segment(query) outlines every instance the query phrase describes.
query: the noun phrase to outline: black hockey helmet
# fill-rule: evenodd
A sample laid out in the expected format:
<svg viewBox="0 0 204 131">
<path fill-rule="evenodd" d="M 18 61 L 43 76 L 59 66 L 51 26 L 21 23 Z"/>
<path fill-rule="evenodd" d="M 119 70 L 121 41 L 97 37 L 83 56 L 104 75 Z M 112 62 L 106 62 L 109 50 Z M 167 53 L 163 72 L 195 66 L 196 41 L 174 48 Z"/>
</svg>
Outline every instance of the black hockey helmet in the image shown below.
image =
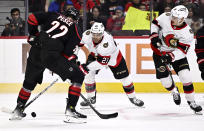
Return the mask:
<svg viewBox="0 0 204 131">
<path fill-rule="evenodd" d="M 80 17 L 79 12 L 77 9 L 73 8 L 71 8 L 64 10 L 64 12 L 62 14 L 68 17 L 71 17 L 75 20 L 79 20 L 79 15 Z"/>
</svg>

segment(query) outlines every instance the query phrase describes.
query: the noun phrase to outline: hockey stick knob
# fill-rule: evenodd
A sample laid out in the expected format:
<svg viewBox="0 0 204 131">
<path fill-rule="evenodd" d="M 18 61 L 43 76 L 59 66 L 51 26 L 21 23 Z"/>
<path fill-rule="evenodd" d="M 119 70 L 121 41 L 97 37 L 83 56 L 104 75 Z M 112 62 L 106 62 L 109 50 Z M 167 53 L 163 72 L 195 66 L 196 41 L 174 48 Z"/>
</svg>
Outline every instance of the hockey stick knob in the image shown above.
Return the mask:
<svg viewBox="0 0 204 131">
<path fill-rule="evenodd" d="M 161 45 L 161 44 L 162 43 L 158 42 L 156 43 L 159 48 Z"/>
</svg>

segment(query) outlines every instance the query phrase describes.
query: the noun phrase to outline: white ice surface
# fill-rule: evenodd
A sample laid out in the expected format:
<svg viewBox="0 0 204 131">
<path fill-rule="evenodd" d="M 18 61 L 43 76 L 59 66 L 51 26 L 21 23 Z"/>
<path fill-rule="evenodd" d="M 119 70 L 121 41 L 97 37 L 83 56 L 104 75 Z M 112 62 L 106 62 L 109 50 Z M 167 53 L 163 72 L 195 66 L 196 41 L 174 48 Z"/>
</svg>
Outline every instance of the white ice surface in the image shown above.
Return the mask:
<svg viewBox="0 0 204 131">
<path fill-rule="evenodd" d="M 46 94 L 46 93 L 41 96 L 25 110 L 27 117 L 20 121 L 9 121 L 10 114 L 0 112 L 0 131 L 66 131 L 131 131 L 204 131 L 204 115 L 195 115 L 192 111 L 187 104 L 185 99 L 184 94 L 181 94 L 182 98 L 182 102 L 180 106 L 174 105 L 171 94 L 137 94 L 138 98 L 141 98 L 145 103 L 145 108 L 138 108 L 131 104 L 127 98 L 125 94 L 119 93 L 120 94 L 100 93 L 97 94 L 97 103 L 95 106 L 97 110 L 101 113 L 110 113 L 117 112 L 120 114 L 117 118 L 106 120 L 101 119 L 90 109 L 80 109 L 80 105 L 78 104 L 77 108 L 79 112 L 86 114 L 88 116 L 87 123 L 83 124 L 68 124 L 63 122 L 64 117 L 65 103 L 65 99 L 68 94 L 50 94 L 52 93 Z M 0 107 L 6 107 L 11 109 L 15 109 L 17 94 L 0 94 Z M 197 102 L 203 106 L 204 104 L 204 94 L 195 94 Z M 37 117 L 33 119 L 30 114 L 32 111 L 36 111 Z M 37 94 L 32 94 L 31 99 L 36 95 Z M 82 98 L 78 101 L 81 102 Z"/>
</svg>

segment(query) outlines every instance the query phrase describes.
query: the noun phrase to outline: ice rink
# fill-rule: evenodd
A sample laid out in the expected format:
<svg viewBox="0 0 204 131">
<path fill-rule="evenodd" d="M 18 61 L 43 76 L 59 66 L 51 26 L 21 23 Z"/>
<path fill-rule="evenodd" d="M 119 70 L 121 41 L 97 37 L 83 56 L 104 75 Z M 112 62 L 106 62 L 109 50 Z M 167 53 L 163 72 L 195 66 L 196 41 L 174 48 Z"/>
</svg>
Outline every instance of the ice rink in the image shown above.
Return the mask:
<svg viewBox="0 0 204 131">
<path fill-rule="evenodd" d="M 72 124 L 64 123 L 63 120 L 65 118 L 64 114 L 66 103 L 65 99 L 68 94 L 58 93 L 46 93 L 41 96 L 25 110 L 27 117 L 20 121 L 9 121 L 10 114 L 0 112 L 0 131 L 182 131 L 204 131 L 204 115 L 195 115 L 189 107 L 186 102 L 185 98 L 183 94 L 181 94 L 182 102 L 180 106 L 175 105 L 170 94 L 150 94 L 152 93 L 144 94 L 137 94 L 138 98 L 141 98 L 145 103 L 145 108 L 138 108 L 131 104 L 125 94 L 120 93 L 116 94 L 106 93 L 97 93 L 97 103 L 95 106 L 97 110 L 101 113 L 111 113 L 118 112 L 119 114 L 117 118 L 106 120 L 101 119 L 90 109 L 81 109 L 78 103 L 77 109 L 88 116 L 87 123 L 83 124 Z M 0 107 L 8 107 L 6 108 L 14 109 L 16 105 L 17 94 L 0 94 Z M 204 109 L 204 94 L 195 94 L 197 103 L 201 104 Z M 35 111 L 38 117 L 32 118 L 30 114 L 33 111 Z M 32 94 L 31 99 L 36 95 L 37 94 Z M 82 98 L 78 101 L 81 102 Z"/>
</svg>

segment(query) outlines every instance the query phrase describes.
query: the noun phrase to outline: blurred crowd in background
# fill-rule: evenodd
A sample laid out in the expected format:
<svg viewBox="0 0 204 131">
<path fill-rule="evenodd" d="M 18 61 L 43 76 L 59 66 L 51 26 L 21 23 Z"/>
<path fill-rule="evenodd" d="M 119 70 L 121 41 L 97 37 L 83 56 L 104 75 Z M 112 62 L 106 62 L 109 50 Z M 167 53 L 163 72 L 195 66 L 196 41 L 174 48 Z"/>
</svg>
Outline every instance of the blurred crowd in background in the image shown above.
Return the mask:
<svg viewBox="0 0 204 131">
<path fill-rule="evenodd" d="M 38 11 L 51 12 L 56 12 L 61 13 L 64 9 L 72 7 L 76 8 L 80 13 L 81 18 L 79 21 L 79 25 L 81 26 L 82 30 L 89 29 L 94 22 L 102 22 L 106 28 L 107 31 L 114 35 L 119 35 L 128 36 L 132 35 L 134 36 L 149 35 L 150 31 L 150 21 L 161 14 L 165 12 L 170 12 L 173 7 L 180 4 L 184 5 L 188 8 L 189 12 L 188 18 L 186 19 L 186 23 L 190 25 L 194 32 L 196 33 L 197 30 L 203 26 L 202 21 L 204 17 L 204 0 L 29 0 L 29 13 L 40 12 Z M 84 1 L 86 1 L 86 5 L 84 5 Z M 85 13 L 84 11 L 84 7 L 86 7 Z M 85 15 L 87 17 L 82 17 Z"/>
</svg>

